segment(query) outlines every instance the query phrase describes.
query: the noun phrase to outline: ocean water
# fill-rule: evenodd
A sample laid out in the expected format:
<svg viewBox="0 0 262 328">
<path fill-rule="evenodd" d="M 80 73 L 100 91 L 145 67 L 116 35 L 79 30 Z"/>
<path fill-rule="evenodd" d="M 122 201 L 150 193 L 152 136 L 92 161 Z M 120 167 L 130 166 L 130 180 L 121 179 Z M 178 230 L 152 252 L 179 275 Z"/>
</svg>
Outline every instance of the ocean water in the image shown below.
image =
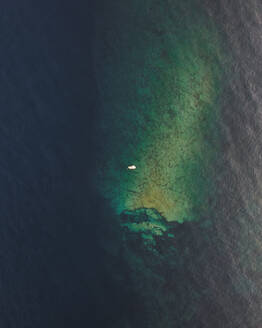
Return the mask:
<svg viewBox="0 0 262 328">
<path fill-rule="evenodd" d="M 101 241 L 108 256 L 108 276 L 122 295 L 116 297 L 112 306 L 118 314 L 109 315 L 101 325 L 116 327 L 260 327 L 262 323 L 261 310 L 261 238 L 260 135 L 260 66 L 261 56 L 260 37 L 262 8 L 258 1 L 184 1 L 150 1 L 142 2 L 99 2 L 95 19 L 94 56 L 94 70 L 96 79 L 98 104 L 96 141 L 98 148 L 95 182 L 96 189 L 111 210 L 107 218 L 99 219 L 105 230 Z M 127 165 L 136 165 L 136 171 L 127 171 Z M 106 240 L 116 240 L 112 244 Z"/>
<path fill-rule="evenodd" d="M 92 320 L 90 316 L 91 287 L 96 285 L 95 273 L 98 269 L 96 265 L 96 253 L 91 250 L 94 238 L 90 233 L 88 217 L 84 208 L 86 203 L 81 202 L 82 194 L 88 195 L 86 166 L 88 153 L 83 153 L 83 148 L 88 150 L 89 108 L 92 98 L 90 75 L 90 34 L 91 29 L 90 8 L 87 2 L 78 1 L 77 5 L 67 1 L 15 1 L 2 1 L 0 13 L 0 36 L 1 40 L 0 61 L 1 70 L 0 77 L 1 84 L 0 99 L 0 168 L 0 219 L 1 223 L 0 236 L 0 328 L 33 327 L 88 327 Z"/>
<path fill-rule="evenodd" d="M 0 14 L 1 49 L 0 54 L 0 219 L 0 328 L 70 327 L 143 328 L 258 328 L 262 327 L 261 190 L 261 53 L 262 5 L 258 0 L 236 1 L 187 0 L 105 1 L 27 1 L 2 2 Z M 129 165 L 135 165 L 137 170 L 127 170 Z"/>
</svg>

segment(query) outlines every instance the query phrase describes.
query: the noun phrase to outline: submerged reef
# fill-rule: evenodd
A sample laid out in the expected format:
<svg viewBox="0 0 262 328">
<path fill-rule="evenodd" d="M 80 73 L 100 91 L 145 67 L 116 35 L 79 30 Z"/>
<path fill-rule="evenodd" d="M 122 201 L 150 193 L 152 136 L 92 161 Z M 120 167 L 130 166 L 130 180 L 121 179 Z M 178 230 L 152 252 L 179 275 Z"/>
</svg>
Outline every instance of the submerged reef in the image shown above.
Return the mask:
<svg viewBox="0 0 262 328">
<path fill-rule="evenodd" d="M 102 195 L 110 201 L 112 206 L 119 215 L 124 211 L 132 211 L 142 208 L 155 209 L 169 221 L 176 221 L 180 222 L 196 220 L 209 214 L 210 205 L 216 196 L 214 166 L 219 160 L 220 152 L 219 129 L 218 124 L 220 112 L 218 99 L 222 88 L 222 68 L 223 56 L 220 43 L 220 38 L 212 21 L 194 1 L 182 2 L 161 2 L 154 0 L 143 3 L 137 0 L 128 4 L 118 1 L 104 5 L 103 12 L 96 22 L 96 31 L 94 60 L 100 105 L 98 134 L 100 147 L 98 151 L 96 183 Z M 141 224 L 128 224 L 129 229 L 142 229 Z M 127 167 L 135 167 L 132 171 Z"/>
<path fill-rule="evenodd" d="M 209 254 L 213 241 L 211 237 L 213 227 L 207 222 L 185 222 L 181 224 L 177 222 L 169 222 L 154 209 L 141 208 L 133 211 L 123 211 L 120 216 L 120 222 L 108 208 L 106 211 L 107 215 L 102 214 L 99 221 L 99 232 L 97 236 L 104 250 L 103 263 L 103 271 L 104 281 L 101 288 L 101 304 L 109 304 L 108 314 L 103 320 L 103 324 L 108 327 L 143 327 L 166 328 L 181 327 L 186 328 L 197 327 L 202 311 L 206 314 L 204 318 L 209 314 L 208 310 L 212 303 L 212 290 L 209 290 L 208 282 L 209 276 L 209 268 L 206 264 L 208 257 L 211 267 L 213 255 Z M 119 230 L 119 223 L 123 228 Z"/>
<path fill-rule="evenodd" d="M 121 214 L 121 226 L 129 230 L 130 232 L 139 233 L 144 240 L 145 245 L 151 245 L 151 244 L 155 245 L 155 236 L 162 236 L 166 234 L 168 230 L 168 223 L 165 218 L 160 215 L 156 209 L 141 208 L 133 211 L 123 211 Z M 173 235 L 169 233 L 167 234 L 170 238 Z"/>
</svg>

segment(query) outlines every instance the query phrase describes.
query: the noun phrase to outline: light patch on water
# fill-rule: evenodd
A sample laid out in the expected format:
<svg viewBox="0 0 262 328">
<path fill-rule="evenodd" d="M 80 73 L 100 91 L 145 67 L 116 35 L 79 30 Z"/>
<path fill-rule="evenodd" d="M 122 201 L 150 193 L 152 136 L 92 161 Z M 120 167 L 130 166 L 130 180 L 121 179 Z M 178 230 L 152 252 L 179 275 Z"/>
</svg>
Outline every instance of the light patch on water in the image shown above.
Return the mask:
<svg viewBox="0 0 262 328">
<path fill-rule="evenodd" d="M 165 6 L 160 5 L 161 11 L 157 19 L 159 29 L 163 31 L 160 36 L 152 31 L 152 21 L 147 19 L 145 8 L 136 1 L 131 5 L 135 13 L 133 18 L 143 23 L 143 28 L 135 23 L 122 25 L 126 11 L 101 30 L 96 55 L 99 92 L 103 103 L 101 128 L 105 134 L 99 180 L 99 187 L 104 197 L 109 201 L 118 214 L 125 210 L 134 210 L 140 208 L 154 208 L 169 221 L 191 221 L 197 219 L 208 209 L 209 199 L 213 197 L 214 189 L 212 167 L 219 155 L 219 142 L 215 124 L 219 118 L 219 107 L 217 103 L 221 85 L 221 68 L 217 63 L 223 62 L 218 56 L 222 56 L 219 41 L 219 36 L 214 26 L 199 14 L 197 20 L 190 21 L 190 14 L 187 23 L 178 23 L 167 14 Z M 133 175 L 126 172 L 130 170 L 137 171 Z M 118 4 L 120 11 L 125 8 Z M 119 167 L 125 168 L 119 171 Z M 101 57 L 103 51 L 105 56 Z"/>
<path fill-rule="evenodd" d="M 136 166 L 135 165 L 132 165 L 128 166 L 128 169 L 131 170 L 135 170 L 136 168 Z"/>
</svg>

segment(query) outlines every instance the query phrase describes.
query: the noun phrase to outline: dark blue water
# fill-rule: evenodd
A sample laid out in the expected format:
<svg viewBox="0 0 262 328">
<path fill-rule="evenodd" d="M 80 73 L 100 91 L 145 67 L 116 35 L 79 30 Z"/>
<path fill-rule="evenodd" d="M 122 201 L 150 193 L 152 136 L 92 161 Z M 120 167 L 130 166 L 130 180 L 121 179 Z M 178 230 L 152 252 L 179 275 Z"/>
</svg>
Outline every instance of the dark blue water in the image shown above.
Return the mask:
<svg viewBox="0 0 262 328">
<path fill-rule="evenodd" d="M 87 1 L 27 1 L 3 1 L 0 10 L 0 37 L 1 41 L 0 58 L 0 227 L 0 328 L 59 327 L 89 327 L 96 314 L 95 303 L 96 281 L 93 277 L 99 270 L 99 251 L 95 252 L 94 239 L 95 230 L 90 228 L 82 195 L 88 196 L 87 179 L 87 169 L 89 121 L 91 116 L 92 88 L 90 59 L 91 7 Z"/>
</svg>

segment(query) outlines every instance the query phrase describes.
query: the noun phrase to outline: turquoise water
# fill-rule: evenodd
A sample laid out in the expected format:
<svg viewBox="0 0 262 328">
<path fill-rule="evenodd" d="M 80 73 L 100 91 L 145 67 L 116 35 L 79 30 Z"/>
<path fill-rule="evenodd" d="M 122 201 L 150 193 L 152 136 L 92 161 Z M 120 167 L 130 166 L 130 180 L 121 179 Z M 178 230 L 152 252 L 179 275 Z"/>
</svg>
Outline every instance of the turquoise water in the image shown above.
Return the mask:
<svg viewBox="0 0 262 328">
<path fill-rule="evenodd" d="M 111 258 L 121 257 L 122 268 L 112 264 L 108 273 L 132 300 L 125 303 L 127 308 L 115 322 L 115 326 L 134 327 L 260 327 L 257 300 L 261 298 L 257 273 L 260 272 L 257 256 L 260 252 L 259 239 L 260 195 L 259 142 L 259 74 L 256 70 L 260 61 L 260 47 L 257 42 L 261 9 L 256 1 L 225 4 L 222 0 L 216 3 L 193 1 L 158 1 L 150 0 L 142 3 L 137 1 L 128 2 L 100 3 L 95 22 L 94 53 L 94 65 L 99 101 L 97 140 L 99 147 L 96 173 L 94 177 L 97 192 L 102 196 L 110 209 L 110 219 L 100 221 L 107 226 L 111 225 L 117 241 L 109 251 Z M 136 165 L 136 170 L 128 170 L 129 165 Z M 251 59 L 256 57 L 256 65 Z M 251 230 L 252 237 L 247 237 Z"/>
<path fill-rule="evenodd" d="M 111 201 L 113 207 L 118 214 L 127 209 L 132 210 L 143 207 L 156 209 L 169 221 L 199 220 L 198 212 L 206 212 L 208 198 L 215 197 L 214 184 L 215 178 L 212 174 L 212 168 L 221 155 L 219 135 L 220 104 L 219 100 L 223 87 L 223 67 L 220 62 L 227 62 L 221 46 L 221 36 L 213 22 L 196 3 L 180 4 L 162 4 L 151 2 L 152 8 L 148 8 L 148 3 L 133 2 L 125 11 L 125 3 L 103 9 L 107 13 L 99 16 L 96 23 L 95 56 L 96 77 L 102 104 L 101 109 L 100 133 L 104 135 L 102 155 L 98 163 L 100 177 L 98 179 L 102 194 Z M 133 171 L 127 170 L 128 165 L 136 164 L 137 169 Z M 183 14 L 188 18 L 184 21 L 177 19 Z"/>
</svg>

